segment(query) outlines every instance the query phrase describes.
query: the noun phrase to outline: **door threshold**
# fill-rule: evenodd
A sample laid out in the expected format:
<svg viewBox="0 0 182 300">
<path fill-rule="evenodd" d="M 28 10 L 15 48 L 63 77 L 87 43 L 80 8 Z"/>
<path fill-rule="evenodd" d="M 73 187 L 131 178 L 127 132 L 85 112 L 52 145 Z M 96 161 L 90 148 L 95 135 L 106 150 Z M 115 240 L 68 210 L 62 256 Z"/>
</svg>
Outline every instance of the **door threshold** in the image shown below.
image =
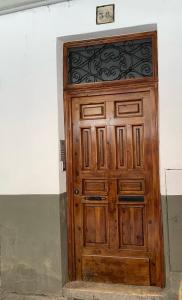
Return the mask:
<svg viewBox="0 0 182 300">
<path fill-rule="evenodd" d="M 93 282 L 77 281 L 69 282 L 63 287 L 63 296 L 69 299 L 88 300 L 135 300 L 160 300 L 167 299 L 167 295 L 166 290 L 157 287 L 139 286 L 135 286 L 119 284 L 97 283 Z"/>
</svg>

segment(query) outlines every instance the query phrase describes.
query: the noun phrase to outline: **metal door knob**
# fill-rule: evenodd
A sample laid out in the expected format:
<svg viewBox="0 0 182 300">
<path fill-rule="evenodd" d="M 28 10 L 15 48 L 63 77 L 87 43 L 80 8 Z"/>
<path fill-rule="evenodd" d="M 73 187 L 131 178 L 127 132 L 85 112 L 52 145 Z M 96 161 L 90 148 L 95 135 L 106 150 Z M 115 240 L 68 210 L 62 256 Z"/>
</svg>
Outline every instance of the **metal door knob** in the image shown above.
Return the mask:
<svg viewBox="0 0 182 300">
<path fill-rule="evenodd" d="M 79 193 L 79 189 L 75 189 L 74 192 L 75 195 L 78 195 Z"/>
</svg>

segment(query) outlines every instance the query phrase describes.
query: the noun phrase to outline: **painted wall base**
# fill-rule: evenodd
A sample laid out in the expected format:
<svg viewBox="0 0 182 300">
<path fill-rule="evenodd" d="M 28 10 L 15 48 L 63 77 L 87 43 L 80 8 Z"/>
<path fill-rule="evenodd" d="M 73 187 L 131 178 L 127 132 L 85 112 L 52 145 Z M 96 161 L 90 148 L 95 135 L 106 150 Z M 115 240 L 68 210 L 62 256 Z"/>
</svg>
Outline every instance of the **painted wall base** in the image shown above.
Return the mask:
<svg viewBox="0 0 182 300">
<path fill-rule="evenodd" d="M 0 195 L 0 282 L 0 286 L 3 291 L 11 292 L 16 294 L 43 295 L 61 295 L 61 289 L 65 282 L 66 278 L 66 266 L 67 262 L 66 251 L 63 246 L 67 243 L 66 233 L 65 206 L 65 194 L 60 195 Z"/>
<path fill-rule="evenodd" d="M 166 287 L 168 288 L 169 292 L 168 292 L 170 300 L 174 300 L 178 299 L 180 282 L 182 281 L 182 255 L 181 257 L 182 249 L 182 233 L 181 235 L 182 229 L 182 195 L 172 195 L 170 196 L 162 196 L 161 198 L 163 217 L 164 246 L 165 261 L 166 275 Z"/>
<path fill-rule="evenodd" d="M 0 196 L 0 274 L 1 300 L 53 300 L 62 299 L 62 288 L 68 280 L 67 271 L 67 234 L 66 211 L 66 193 L 60 195 L 22 195 Z M 181 257 L 182 249 L 182 196 L 162 196 L 163 225 L 164 233 L 165 254 L 166 276 L 166 288 L 170 296 L 170 300 L 177 299 L 179 290 L 180 281 L 182 281 L 182 261 Z"/>
<path fill-rule="evenodd" d="M 10 293 L 5 295 L 2 295 L 2 296 L 1 300 L 67 300 L 66 298 L 59 296 L 61 297 L 57 296 L 40 296 L 36 295 L 38 296 L 28 295 L 23 295 Z"/>
</svg>

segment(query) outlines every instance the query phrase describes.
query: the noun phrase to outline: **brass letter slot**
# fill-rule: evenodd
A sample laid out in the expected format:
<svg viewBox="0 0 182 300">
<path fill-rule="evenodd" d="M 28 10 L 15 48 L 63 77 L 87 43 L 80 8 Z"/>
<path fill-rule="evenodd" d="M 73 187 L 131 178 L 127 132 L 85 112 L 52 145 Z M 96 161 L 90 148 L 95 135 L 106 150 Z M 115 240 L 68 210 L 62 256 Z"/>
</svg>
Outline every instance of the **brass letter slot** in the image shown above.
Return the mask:
<svg viewBox="0 0 182 300">
<path fill-rule="evenodd" d="M 99 196 L 89 196 L 85 197 L 86 200 L 93 201 L 98 201 L 105 200 L 105 197 Z"/>
<path fill-rule="evenodd" d="M 144 202 L 144 196 L 119 196 L 118 199 L 119 201 L 134 202 Z"/>
</svg>

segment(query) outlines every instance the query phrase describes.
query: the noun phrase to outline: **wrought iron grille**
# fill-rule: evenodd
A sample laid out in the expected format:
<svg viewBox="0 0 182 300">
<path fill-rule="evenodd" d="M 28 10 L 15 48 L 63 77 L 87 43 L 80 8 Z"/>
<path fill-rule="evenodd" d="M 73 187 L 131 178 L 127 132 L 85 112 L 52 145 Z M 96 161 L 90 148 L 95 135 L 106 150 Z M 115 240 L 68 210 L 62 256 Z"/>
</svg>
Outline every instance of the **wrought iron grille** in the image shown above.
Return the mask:
<svg viewBox="0 0 182 300">
<path fill-rule="evenodd" d="M 153 73 L 152 66 L 152 38 L 146 38 L 141 40 L 134 40 L 118 42 L 110 44 L 103 44 L 90 46 L 70 48 L 68 51 L 68 80 L 70 84 L 75 84 L 97 82 L 129 79 L 133 78 L 152 77 Z"/>
</svg>

